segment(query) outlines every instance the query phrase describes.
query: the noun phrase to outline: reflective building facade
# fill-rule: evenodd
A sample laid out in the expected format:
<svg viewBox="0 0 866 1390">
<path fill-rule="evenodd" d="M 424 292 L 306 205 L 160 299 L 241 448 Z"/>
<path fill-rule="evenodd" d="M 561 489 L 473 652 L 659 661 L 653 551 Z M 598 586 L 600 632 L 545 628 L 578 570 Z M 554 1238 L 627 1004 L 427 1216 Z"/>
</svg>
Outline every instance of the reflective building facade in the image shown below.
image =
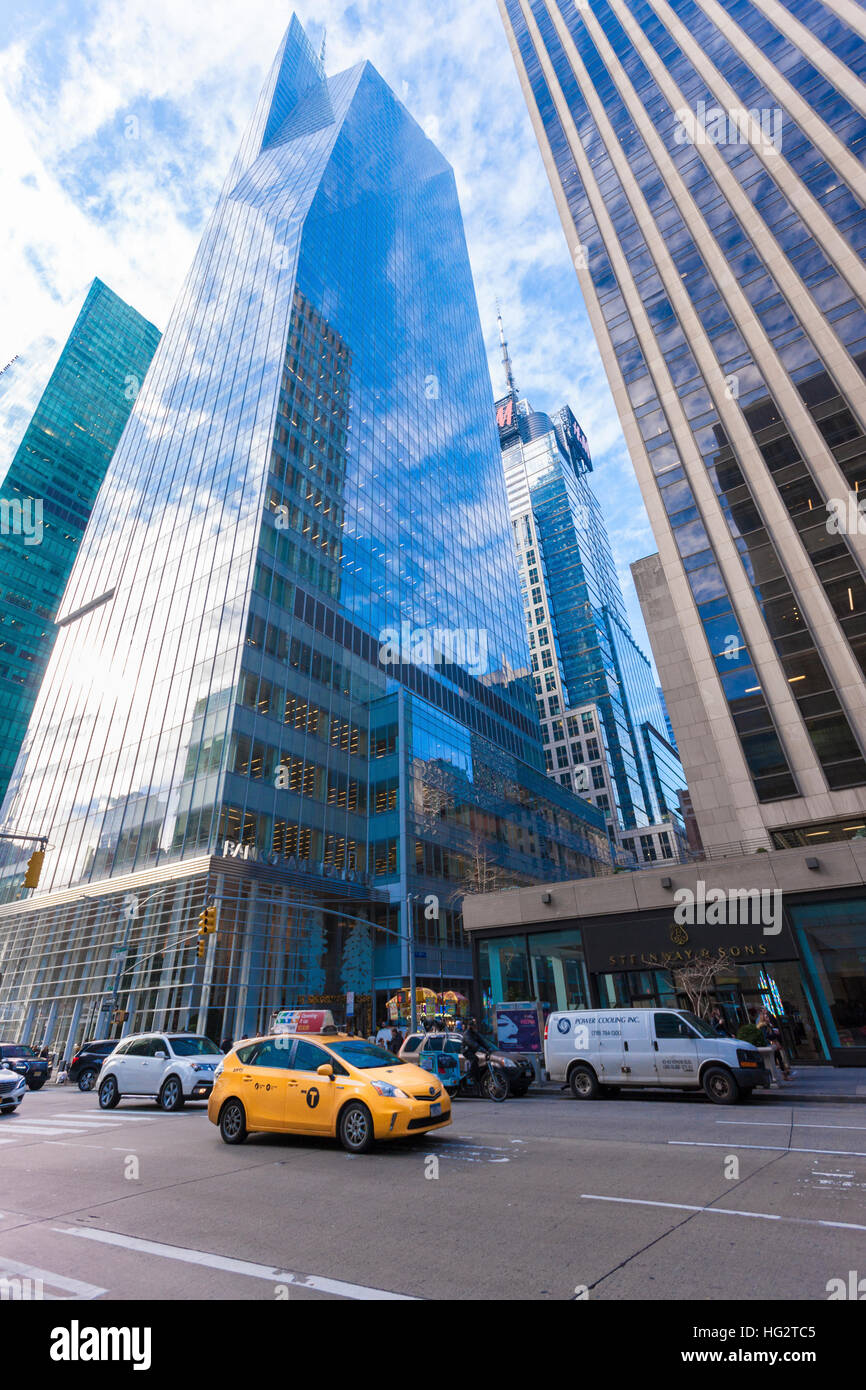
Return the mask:
<svg viewBox="0 0 866 1390">
<path fill-rule="evenodd" d="M 95 499 L 159 340 L 159 331 L 98 279 L 94 280 L 39 402 L 0 483 L 0 804 L 4 797 L 55 639 L 54 619 Z"/>
<path fill-rule="evenodd" d="M 664 713 L 649 661 L 634 641 L 603 515 L 591 483 L 592 463 L 586 438 L 568 405 L 551 417 L 534 409 L 516 390 L 500 318 L 500 335 L 510 392 L 495 404 L 515 547 L 520 569 L 533 684 L 544 741 L 545 764 L 549 777 L 587 797 L 603 813 L 612 847 L 625 847 L 624 865 L 679 858 L 682 828 L 679 795 L 686 781 L 674 749 L 667 742 Z M 624 840 L 624 831 L 642 831 Z"/>
<path fill-rule="evenodd" d="M 704 844 L 761 847 L 822 843 L 863 833 L 866 822 L 866 543 L 858 507 L 866 463 L 866 187 L 862 160 L 866 137 L 866 22 L 858 5 L 807 0 L 584 0 L 498 0 L 507 33 L 658 545 L 659 555 L 635 568 L 659 671 Z"/>
<path fill-rule="evenodd" d="M 458 907 L 466 890 L 610 869 L 603 819 L 596 809 L 546 780 L 490 396 L 490 383 L 453 172 L 368 62 L 329 78 L 293 18 L 108 474 L 62 605 L 63 624 L 6 809 L 7 828 L 38 825 L 55 846 L 46 859 L 41 930 L 52 933 L 54 904 L 95 892 L 107 901 L 105 930 L 134 943 L 138 964 L 123 975 L 138 1025 L 188 1008 L 219 1036 L 265 1024 L 268 1008 L 348 990 L 393 989 L 408 975 L 408 913 L 416 917 L 416 971 L 447 988 L 470 973 Z M 220 929 L 200 970 L 188 943 L 193 911 L 209 892 L 221 902 Z M 2 928 L 39 909 L 40 897 L 0 911 Z M 7 894 L 20 884 L 19 864 L 7 864 Z M 396 933 L 372 944 L 369 920 Z M 117 905 L 128 891 L 136 898 L 125 918 Z"/>
</svg>

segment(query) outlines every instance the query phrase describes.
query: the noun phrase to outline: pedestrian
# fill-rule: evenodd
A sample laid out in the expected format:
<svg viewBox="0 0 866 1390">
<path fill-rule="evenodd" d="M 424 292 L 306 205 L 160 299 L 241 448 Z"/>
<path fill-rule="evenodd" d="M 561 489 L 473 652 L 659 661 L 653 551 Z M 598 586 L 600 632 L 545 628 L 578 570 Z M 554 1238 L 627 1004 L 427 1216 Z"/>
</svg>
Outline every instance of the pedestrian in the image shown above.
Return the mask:
<svg viewBox="0 0 866 1390">
<path fill-rule="evenodd" d="M 388 1049 L 391 1040 L 393 1031 L 390 1025 L 386 1020 L 382 1020 L 375 1038 L 375 1043 Z"/>
<path fill-rule="evenodd" d="M 226 1054 L 232 1050 L 233 1044 L 233 1039 L 229 1034 L 220 1041 L 220 1051 Z"/>
<path fill-rule="evenodd" d="M 730 1033 L 724 1015 L 719 1006 L 715 1006 L 712 1011 L 709 1022 L 718 1037 L 730 1037 Z"/>
<path fill-rule="evenodd" d="M 396 1055 L 399 1051 L 405 1038 L 397 1025 L 392 1030 L 392 1037 L 388 1046 L 390 1051 Z"/>
<path fill-rule="evenodd" d="M 757 1025 L 763 1032 L 767 1040 L 766 1045 L 773 1049 L 776 1061 L 787 1080 L 793 1073 L 782 1047 L 782 1035 L 776 1017 L 765 1007 L 760 1010 L 757 1019 Z"/>
</svg>

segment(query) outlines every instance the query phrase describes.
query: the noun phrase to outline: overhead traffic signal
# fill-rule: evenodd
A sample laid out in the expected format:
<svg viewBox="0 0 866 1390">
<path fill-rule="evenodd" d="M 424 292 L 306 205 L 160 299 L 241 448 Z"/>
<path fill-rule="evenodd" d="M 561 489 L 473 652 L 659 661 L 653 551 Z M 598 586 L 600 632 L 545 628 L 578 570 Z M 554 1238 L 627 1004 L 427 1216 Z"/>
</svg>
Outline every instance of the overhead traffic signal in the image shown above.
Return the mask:
<svg viewBox="0 0 866 1390">
<path fill-rule="evenodd" d="M 38 887 L 45 856 L 45 852 L 42 848 L 33 852 L 28 860 L 24 880 L 23 887 L 30 889 Z"/>
<path fill-rule="evenodd" d="M 211 904 L 202 911 L 199 916 L 197 954 L 197 959 L 204 959 L 206 944 L 205 939 L 207 935 L 217 931 L 217 908 L 215 904 Z"/>
</svg>

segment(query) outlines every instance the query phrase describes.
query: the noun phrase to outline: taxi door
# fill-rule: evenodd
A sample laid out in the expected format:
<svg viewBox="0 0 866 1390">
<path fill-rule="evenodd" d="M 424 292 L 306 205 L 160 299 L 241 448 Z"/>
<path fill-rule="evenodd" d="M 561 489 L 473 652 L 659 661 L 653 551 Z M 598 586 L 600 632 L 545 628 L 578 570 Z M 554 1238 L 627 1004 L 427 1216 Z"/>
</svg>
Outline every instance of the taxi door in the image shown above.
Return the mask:
<svg viewBox="0 0 866 1390">
<path fill-rule="evenodd" d="M 336 1076 L 342 1069 L 337 1061 L 322 1048 L 307 1040 L 299 1038 L 288 1078 L 287 1097 L 287 1125 L 293 1132 L 330 1134 L 333 1128 L 338 1094 L 343 1094 L 334 1079 L 318 1075 L 317 1068 L 325 1064 L 332 1065 Z"/>
<path fill-rule="evenodd" d="M 246 1111 L 248 1129 L 253 1130 L 261 1129 L 282 1130 L 285 1126 L 289 1080 L 292 1074 L 289 1068 L 295 1039 L 282 1035 L 264 1041 L 258 1047 L 247 1064 L 242 1066 L 238 1086 L 238 1093 Z"/>
</svg>

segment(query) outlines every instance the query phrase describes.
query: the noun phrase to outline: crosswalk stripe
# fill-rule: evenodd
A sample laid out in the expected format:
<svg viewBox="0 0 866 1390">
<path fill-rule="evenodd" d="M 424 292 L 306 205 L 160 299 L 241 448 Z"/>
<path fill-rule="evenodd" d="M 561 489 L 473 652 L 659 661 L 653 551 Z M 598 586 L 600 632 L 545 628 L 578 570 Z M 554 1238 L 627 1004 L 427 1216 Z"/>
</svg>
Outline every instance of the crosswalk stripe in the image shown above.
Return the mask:
<svg viewBox="0 0 866 1390">
<path fill-rule="evenodd" d="M 100 1229 L 52 1227 L 58 1233 L 203 1267 L 265 1280 L 275 1283 L 293 1285 L 356 1300 L 416 1301 L 415 1296 L 388 1291 L 355 1284 L 325 1276 L 311 1275 L 281 1269 L 214 1253 L 174 1246 Z"/>
<path fill-rule="evenodd" d="M 128 1114 L 120 1110 L 113 1112 L 113 1117 L 110 1123 L 152 1123 L 154 1117 Z M 54 1118 L 68 1120 L 81 1118 L 81 1112 L 54 1112 Z M 103 1112 L 96 1112 L 97 1116 Z"/>
<path fill-rule="evenodd" d="M 36 1267 L 25 1263 L 12 1260 L 0 1254 L 0 1277 L 12 1275 L 40 1281 L 50 1288 L 58 1289 L 79 1299 L 88 1300 L 96 1299 L 106 1293 L 106 1289 L 72 1278 Z"/>
<path fill-rule="evenodd" d="M 15 1123 L 9 1125 L 10 1137 L 16 1137 L 20 1135 L 54 1136 L 60 1134 L 70 1134 L 82 1132 L 73 1128 L 50 1127 L 43 1125 L 36 1126 L 25 1123 Z"/>
</svg>

